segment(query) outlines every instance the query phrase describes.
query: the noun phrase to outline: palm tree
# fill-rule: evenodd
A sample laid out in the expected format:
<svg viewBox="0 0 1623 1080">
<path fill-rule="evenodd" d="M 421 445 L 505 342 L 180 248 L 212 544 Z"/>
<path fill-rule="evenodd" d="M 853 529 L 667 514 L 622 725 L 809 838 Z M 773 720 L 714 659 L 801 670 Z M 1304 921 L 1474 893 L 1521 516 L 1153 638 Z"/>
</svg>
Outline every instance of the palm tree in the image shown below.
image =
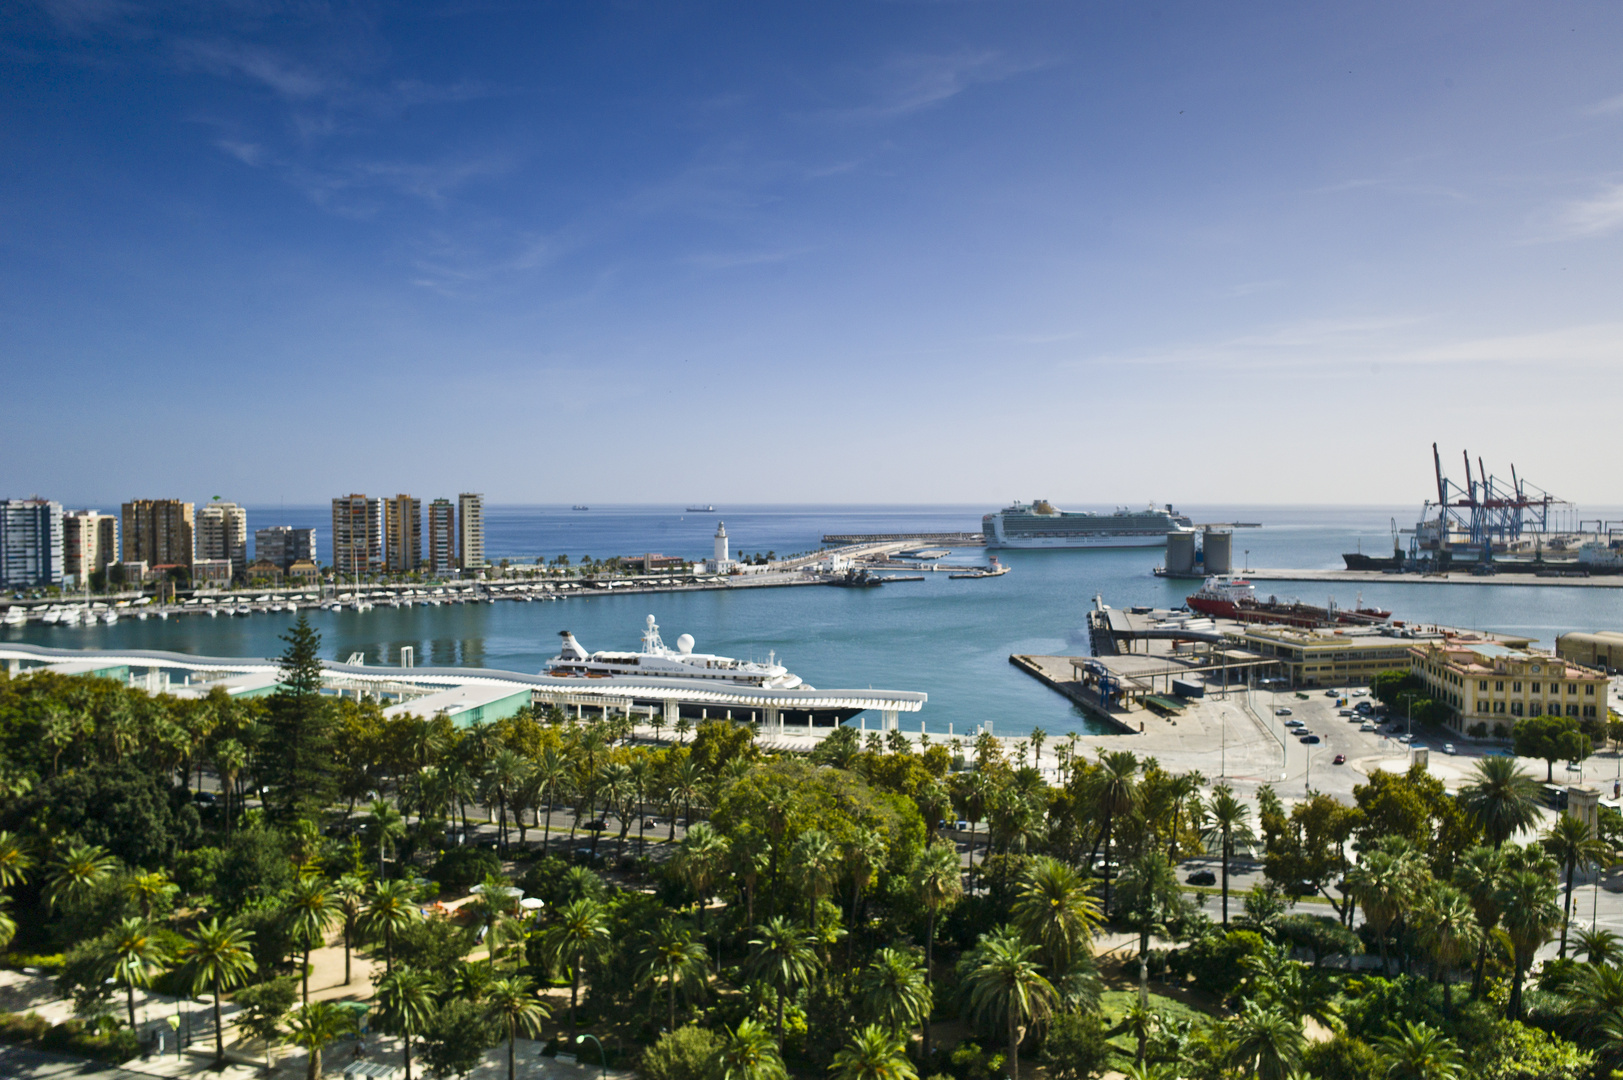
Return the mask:
<svg viewBox="0 0 1623 1080">
<path fill-rule="evenodd" d="M 330 890 L 330 883 L 319 877 L 307 875 L 300 878 L 292 888 L 285 908 L 292 939 L 302 950 L 301 980 L 302 984 L 302 1003 L 308 1004 L 309 957 L 313 947 L 324 943 L 324 935 L 339 913 L 339 907 Z"/>
<path fill-rule="evenodd" d="M 916 1071 L 906 1055 L 903 1042 L 895 1032 L 878 1025 L 868 1025 L 857 1031 L 846 1046 L 835 1054 L 830 1070 L 838 1080 L 918 1080 Z"/>
<path fill-rule="evenodd" d="M 692 806 L 703 799 L 705 779 L 698 763 L 684 757 L 673 766 L 668 778 L 665 797 L 667 811 L 670 816 L 670 828 L 668 840 L 674 843 L 676 818 L 680 810 L 684 816 L 684 825 L 692 825 Z"/>
<path fill-rule="evenodd" d="M 886 851 L 884 836 L 876 829 L 864 825 L 847 841 L 843 855 L 844 866 L 851 878 L 852 888 L 850 916 L 853 926 L 861 926 L 865 921 L 865 893 L 872 881 L 875 872 L 883 863 Z M 848 941 L 847 959 L 851 956 L 850 950 L 854 945 L 854 937 Z"/>
<path fill-rule="evenodd" d="M 1573 971 L 1563 990 L 1573 1017 L 1577 1036 L 1586 1041 L 1603 1032 L 1605 1025 L 1623 1020 L 1623 970 L 1606 965 L 1587 964 Z"/>
<path fill-rule="evenodd" d="M 1514 1021 L 1520 1019 L 1523 980 L 1540 947 L 1550 939 L 1552 929 L 1561 921 L 1555 882 L 1545 875 L 1533 870 L 1515 870 L 1506 874 L 1501 887 L 1502 920 L 1512 945 L 1514 970 L 1511 995 L 1506 1016 Z"/>
<path fill-rule="evenodd" d="M 383 881 L 374 882 L 372 894 L 359 921 L 361 931 L 371 937 L 382 936 L 385 948 L 386 974 L 392 972 L 393 945 L 394 935 L 418 917 L 419 911 L 411 896 L 409 884 L 403 881 Z"/>
<path fill-rule="evenodd" d="M 1215 840 L 1219 843 L 1221 862 L 1222 920 L 1225 927 L 1229 922 L 1229 868 L 1236 843 L 1253 841 L 1255 835 L 1249 823 L 1250 808 L 1236 797 L 1228 784 L 1219 784 L 1205 808 L 1208 824 L 1203 834 L 1209 843 Z"/>
<path fill-rule="evenodd" d="M 345 986 L 351 983 L 351 952 L 355 934 L 366 903 L 366 881 L 356 873 L 340 876 L 331 886 L 331 895 L 342 924 L 345 959 Z"/>
<path fill-rule="evenodd" d="M 508 807 L 511 796 L 522 783 L 527 773 L 527 764 L 519 754 L 510 748 L 503 747 L 494 754 L 487 767 L 486 781 L 497 797 L 499 820 L 499 842 L 502 850 L 507 851 L 509 847 L 508 830 Z"/>
<path fill-rule="evenodd" d="M 385 799 L 376 799 L 370 805 L 366 827 L 377 849 L 378 875 L 380 881 L 385 878 L 385 852 L 397 841 L 407 834 L 406 822 L 399 811 Z"/>
<path fill-rule="evenodd" d="M 1574 952 L 1584 952 L 1587 962 L 1593 965 L 1614 965 L 1623 957 L 1623 938 L 1609 930 L 1598 928 L 1580 928 L 1575 933 Z"/>
<path fill-rule="evenodd" d="M 1504 869 L 1501 849 L 1484 846 L 1477 846 L 1467 851 L 1455 867 L 1454 882 L 1466 896 L 1472 907 L 1479 929 L 1476 963 L 1472 983 L 1472 998 L 1481 993 L 1488 940 L 1501 919 L 1500 890 Z"/>
<path fill-rule="evenodd" d="M 138 873 L 124 880 L 125 894 L 138 902 L 142 909 L 142 918 L 149 920 L 152 916 L 152 910 L 155 904 L 172 896 L 178 892 L 178 887 L 173 884 L 162 870 Z"/>
<path fill-rule="evenodd" d="M 796 839 L 791 854 L 791 860 L 802 883 L 807 902 L 807 914 L 808 926 L 816 927 L 817 911 L 822 900 L 832 889 L 834 873 L 838 855 L 834 842 L 828 834 L 818 829 L 808 829 Z"/>
<path fill-rule="evenodd" d="M 570 902 L 559 911 L 557 922 L 547 928 L 542 945 L 555 962 L 568 964 L 571 975 L 571 992 L 569 1017 L 571 1040 L 576 1036 L 576 1011 L 582 969 L 587 959 L 598 955 L 605 947 L 610 934 L 606 910 L 599 901 L 587 897 Z"/>
<path fill-rule="evenodd" d="M 885 1030 L 899 1037 L 904 1030 L 928 1020 L 933 1002 L 931 992 L 916 954 L 901 949 L 883 948 L 878 950 L 860 978 L 859 989 L 866 1013 Z"/>
<path fill-rule="evenodd" d="M 118 861 L 99 846 L 73 842 L 65 852 L 51 863 L 47 884 L 48 906 L 53 909 L 60 904 L 72 904 L 85 897 L 118 866 Z"/>
<path fill-rule="evenodd" d="M 1383 1075 L 1391 1080 L 1458 1080 L 1465 1075 L 1465 1060 L 1454 1041 L 1435 1028 L 1423 1023 L 1404 1021 L 1400 1030 L 1372 1040 L 1372 1044 L 1385 1068 Z"/>
<path fill-rule="evenodd" d="M 628 777 L 633 793 L 638 831 L 638 856 L 643 857 L 646 853 L 646 832 L 647 818 L 645 812 L 649 788 L 654 778 L 654 769 L 652 760 L 645 754 L 641 754 L 628 763 Z"/>
<path fill-rule="evenodd" d="M 981 1021 L 989 1024 L 1001 1021 L 1007 1033 L 1011 1079 L 1018 1080 L 1018 1048 L 1023 1026 L 1044 1019 L 1052 1012 L 1057 995 L 1053 986 L 1042 974 L 1034 959 L 1035 947 L 1024 944 L 1012 929 L 1006 927 L 984 935 L 965 983 L 971 1009 Z"/>
<path fill-rule="evenodd" d="M 1575 873 L 1580 865 L 1586 869 L 1599 865 L 1609 853 L 1608 848 L 1595 836 L 1589 824 L 1578 817 L 1563 813 L 1558 818 L 1543 841 L 1545 849 L 1564 866 L 1565 887 L 1558 957 L 1565 958 L 1568 930 L 1573 908 L 1572 897 Z"/>
<path fill-rule="evenodd" d="M 1388 933 L 1403 909 L 1414 884 L 1415 870 L 1411 856 L 1378 848 L 1363 853 L 1359 863 L 1347 875 L 1348 885 L 1364 909 L 1366 922 L 1376 934 L 1382 961 L 1383 975 L 1390 976 L 1387 948 Z"/>
<path fill-rule="evenodd" d="M 1090 952 L 1094 931 L 1103 917 L 1098 902 L 1090 891 L 1090 882 L 1069 865 L 1051 857 L 1038 856 L 1029 863 L 1020 881 L 1012 911 L 1013 920 L 1028 943 L 1036 946 L 1050 979 L 1059 979 L 1070 970 L 1075 960 Z"/>
<path fill-rule="evenodd" d="M 322 1052 L 325 1047 L 337 1039 L 354 1031 L 356 1024 L 354 1014 L 333 1001 L 319 1001 L 314 1003 L 307 1002 L 288 1018 L 288 1041 L 308 1051 L 307 1080 L 321 1080 L 323 1073 Z"/>
<path fill-rule="evenodd" d="M 213 998 L 214 1027 L 216 1035 L 216 1070 L 224 1069 L 225 1063 L 220 1001 L 222 993 L 246 982 L 248 976 L 258 968 L 248 947 L 253 932 L 233 926 L 222 926 L 216 917 L 208 922 L 199 924 L 180 949 L 181 973 L 193 995 L 208 990 Z"/>
<path fill-rule="evenodd" d="M 384 1029 L 402 1037 L 404 1054 L 405 1080 L 410 1080 L 412 1039 L 426 1024 L 434 1008 L 434 982 L 429 974 L 404 965 L 399 969 L 391 972 L 377 985 L 377 1004 L 379 1019 Z"/>
<path fill-rule="evenodd" d="M 483 998 L 490 1013 L 501 1025 L 507 1037 L 508 1080 L 515 1080 L 515 1057 L 516 1035 L 521 1031 L 530 1034 L 538 1033 L 542 1022 L 550 1016 L 550 1011 L 536 993 L 531 981 L 524 977 L 512 977 L 493 981 L 486 990 Z"/>
<path fill-rule="evenodd" d="M 1131 751 L 1114 751 L 1102 756 L 1096 781 L 1095 796 L 1095 809 L 1100 821 L 1100 837 L 1104 847 L 1104 910 L 1110 910 L 1111 883 L 1110 864 L 1114 829 L 1122 817 L 1129 813 L 1136 802 L 1137 790 L 1134 779 L 1140 762 Z"/>
<path fill-rule="evenodd" d="M 936 843 L 928 846 L 921 853 L 914 869 L 914 883 L 927 914 L 924 973 L 927 987 L 933 985 L 933 948 L 939 914 L 956 904 L 963 894 L 962 867 L 955 844 Z M 928 1012 L 921 1023 L 923 1060 L 929 1061 L 931 1056 L 931 1031 L 930 1016 Z"/>
<path fill-rule="evenodd" d="M 543 852 L 550 846 L 552 808 L 561 788 L 566 785 L 571 774 L 572 765 L 567 756 L 554 747 L 548 745 L 533 762 L 534 778 L 540 785 L 547 806 Z"/>
<path fill-rule="evenodd" d="M 21 841 L 8 831 L 0 830 L 0 888 L 8 888 L 27 879 L 27 871 L 33 867 L 33 861 L 26 852 Z"/>
<path fill-rule="evenodd" d="M 756 1020 L 746 1018 L 727 1036 L 716 1058 L 716 1080 L 787 1080 L 787 1074 L 778 1049 L 774 1044 L 770 1032 Z"/>
<path fill-rule="evenodd" d="M 751 953 L 746 966 L 751 977 L 764 979 L 777 994 L 775 1023 L 778 1046 L 781 1052 L 784 1041 L 784 1013 L 786 1000 L 797 988 L 810 980 L 818 967 L 813 934 L 801 929 L 785 917 L 778 916 L 755 928 L 756 937 L 750 941 Z"/>
<path fill-rule="evenodd" d="M 1432 957 L 1435 967 L 1435 975 L 1443 985 L 1445 1018 L 1452 1015 L 1451 974 L 1463 958 L 1476 949 L 1481 934 L 1471 902 L 1461 890 L 1447 883 L 1436 883 L 1427 893 L 1416 911 L 1415 927 L 1421 945 Z"/>
<path fill-rule="evenodd" d="M 699 900 L 699 928 L 703 934 L 709 896 L 723 868 L 728 852 L 728 841 L 707 822 L 699 822 L 689 828 L 681 843 L 677 856 L 677 870 L 694 890 Z"/>
<path fill-rule="evenodd" d="M 1260 1080 L 1290 1080 L 1295 1074 L 1301 1058 L 1304 1040 L 1300 1026 L 1278 1011 L 1265 1009 L 1252 1001 L 1246 1001 L 1241 1012 L 1232 1022 L 1235 1056 Z"/>
<path fill-rule="evenodd" d="M 0 949 L 4 949 L 14 939 L 17 929 L 17 925 L 9 910 L 9 898 L 0 897 Z"/>
<path fill-rule="evenodd" d="M 1494 848 L 1498 849 L 1511 837 L 1534 826 L 1539 818 L 1538 806 L 1539 794 L 1536 781 L 1520 769 L 1515 758 L 1494 756 L 1478 759 L 1475 770 L 1475 782 L 1460 789 L 1460 803 L 1467 816 L 1476 823 Z"/>
<path fill-rule="evenodd" d="M 668 1014 L 667 1031 L 676 1031 L 676 1006 L 678 986 L 689 989 L 703 986 L 709 975 L 709 956 L 703 944 L 693 941 L 689 930 L 667 919 L 650 932 L 641 953 L 640 984 L 651 986 L 663 981 L 667 992 Z"/>
<path fill-rule="evenodd" d="M 125 918 L 102 942 L 102 965 L 114 982 L 126 988 L 129 1025 L 132 1030 L 136 1027 L 133 991 L 138 986 L 146 987 L 167 958 L 148 925 L 141 919 Z"/>
</svg>

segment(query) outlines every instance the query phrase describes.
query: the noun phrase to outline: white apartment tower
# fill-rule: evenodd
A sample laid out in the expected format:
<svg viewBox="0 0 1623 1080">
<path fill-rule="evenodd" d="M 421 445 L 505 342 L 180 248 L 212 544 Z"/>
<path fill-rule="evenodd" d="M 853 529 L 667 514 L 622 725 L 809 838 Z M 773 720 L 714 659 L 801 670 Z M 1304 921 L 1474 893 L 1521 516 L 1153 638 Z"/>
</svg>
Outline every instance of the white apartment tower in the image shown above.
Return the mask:
<svg viewBox="0 0 1623 1080">
<path fill-rule="evenodd" d="M 485 543 L 482 493 L 461 493 L 458 499 L 457 557 L 459 566 L 464 570 L 475 570 L 485 566 Z"/>
<path fill-rule="evenodd" d="M 7 588 L 61 585 L 63 580 L 63 514 L 61 504 L 37 498 L 0 500 L 0 585 Z"/>
<path fill-rule="evenodd" d="M 229 560 L 233 578 L 240 577 L 247 571 L 248 537 L 246 509 L 232 502 L 212 501 L 197 510 L 195 531 L 197 558 L 213 560 Z"/>
</svg>

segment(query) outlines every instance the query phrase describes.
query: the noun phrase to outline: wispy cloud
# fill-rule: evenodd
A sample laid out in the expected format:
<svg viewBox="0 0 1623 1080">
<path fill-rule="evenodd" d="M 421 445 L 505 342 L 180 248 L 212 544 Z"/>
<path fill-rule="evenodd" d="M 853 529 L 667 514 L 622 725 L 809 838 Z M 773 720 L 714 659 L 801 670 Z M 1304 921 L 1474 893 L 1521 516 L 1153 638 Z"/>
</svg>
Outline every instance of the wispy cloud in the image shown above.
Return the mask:
<svg viewBox="0 0 1623 1080">
<path fill-rule="evenodd" d="M 814 249 L 809 247 L 789 248 L 791 249 L 704 253 L 691 256 L 686 260 L 700 269 L 719 270 L 786 262 Z"/>
<path fill-rule="evenodd" d="M 819 115 L 829 119 L 856 122 L 880 121 L 904 116 L 937 106 L 978 85 L 994 83 L 1049 66 L 1051 61 L 1014 58 L 1000 51 L 980 50 L 935 55 L 912 54 L 895 57 L 872 73 L 869 80 L 872 89 L 869 100 L 859 105 L 826 110 Z"/>
<path fill-rule="evenodd" d="M 1593 115 L 1602 115 L 1623 112 L 1623 93 L 1593 104 L 1585 111 Z"/>
<path fill-rule="evenodd" d="M 1570 202 L 1559 208 L 1555 216 L 1555 238 L 1576 238 L 1596 236 L 1611 232 L 1623 225 L 1623 184 L 1610 183 L 1589 197 Z"/>
<path fill-rule="evenodd" d="M 295 101 L 309 100 L 330 93 L 334 84 L 331 80 L 274 51 L 246 43 L 223 41 L 182 40 L 176 44 L 177 54 L 183 63 L 196 67 L 215 75 L 243 77 L 267 87 L 280 96 Z"/>
<path fill-rule="evenodd" d="M 1327 374 L 1363 370 L 1374 364 L 1384 369 L 1486 364 L 1535 366 L 1545 373 L 1613 368 L 1623 349 L 1623 323 L 1597 323 L 1515 334 L 1423 340 L 1418 328 L 1430 320 L 1417 316 L 1308 320 L 1203 343 L 1184 343 L 1132 352 L 1089 356 L 1061 362 L 1063 368 L 1097 368 L 1103 366 L 1144 366 Z"/>
<path fill-rule="evenodd" d="M 268 156 L 264 148 L 256 144 L 242 141 L 227 139 L 216 140 L 216 146 L 225 152 L 243 163 L 256 168 L 265 164 Z"/>
</svg>

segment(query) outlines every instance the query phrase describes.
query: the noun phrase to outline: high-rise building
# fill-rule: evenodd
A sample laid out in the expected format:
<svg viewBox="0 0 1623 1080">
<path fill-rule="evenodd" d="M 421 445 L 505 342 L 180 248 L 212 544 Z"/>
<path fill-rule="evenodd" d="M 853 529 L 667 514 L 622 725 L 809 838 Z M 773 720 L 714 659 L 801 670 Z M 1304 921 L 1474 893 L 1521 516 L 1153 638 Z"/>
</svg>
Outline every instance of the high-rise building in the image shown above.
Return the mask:
<svg viewBox="0 0 1623 1080">
<path fill-rule="evenodd" d="M 84 584 L 92 573 L 103 571 L 111 564 L 119 561 L 118 540 L 118 517 L 92 510 L 67 511 L 63 517 L 64 574 L 72 576 L 76 584 Z"/>
<path fill-rule="evenodd" d="M 37 498 L 0 500 L 0 588 L 61 586 L 64 572 L 63 531 L 63 513 L 60 503 Z"/>
<path fill-rule="evenodd" d="M 240 577 L 245 573 L 247 562 L 247 520 L 246 509 L 234 503 L 215 501 L 204 505 L 196 515 L 196 558 L 225 561 L 230 563 L 231 576 Z"/>
<path fill-rule="evenodd" d="M 375 573 L 383 568 L 383 521 L 382 500 L 358 494 L 332 499 L 333 526 L 332 537 L 334 570 L 341 577 Z"/>
<path fill-rule="evenodd" d="M 122 505 L 122 533 L 121 562 L 146 562 L 149 567 L 170 566 L 190 567 L 194 557 L 194 504 L 180 500 L 161 499 L 157 500 L 133 500 Z"/>
<path fill-rule="evenodd" d="M 405 494 L 399 494 L 385 502 L 385 570 L 396 573 L 412 572 L 420 568 L 422 561 L 421 526 L 421 500 Z"/>
<path fill-rule="evenodd" d="M 455 506 L 448 498 L 437 498 L 428 507 L 428 568 L 434 575 L 446 575 L 456 568 Z"/>
<path fill-rule="evenodd" d="M 477 569 L 485 566 L 485 546 L 482 493 L 461 493 L 458 500 L 458 564 L 463 570 Z"/>
<path fill-rule="evenodd" d="M 273 526 L 255 531 L 254 559 L 269 561 L 285 574 L 295 562 L 303 560 L 317 563 L 317 530 L 313 528 L 295 528 L 288 526 Z"/>
</svg>

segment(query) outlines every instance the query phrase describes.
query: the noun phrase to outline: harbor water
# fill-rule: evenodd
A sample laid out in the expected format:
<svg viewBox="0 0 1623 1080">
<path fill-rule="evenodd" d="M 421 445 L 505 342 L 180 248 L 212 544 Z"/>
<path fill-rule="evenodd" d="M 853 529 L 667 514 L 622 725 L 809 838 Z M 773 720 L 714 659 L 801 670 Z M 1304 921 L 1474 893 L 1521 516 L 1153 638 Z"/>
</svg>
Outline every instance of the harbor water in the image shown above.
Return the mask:
<svg viewBox="0 0 1623 1080">
<path fill-rule="evenodd" d="M 798 587 L 572 598 L 568 600 L 309 612 L 327 656 L 340 660 L 360 652 L 369 664 L 398 665 L 403 647 L 413 648 L 418 666 L 469 666 L 535 672 L 556 652 L 559 631 L 571 630 L 587 649 L 635 649 L 646 614 L 656 615 L 666 641 L 690 632 L 701 651 L 764 660 L 769 651 L 814 687 L 921 690 L 930 696 L 923 712 L 903 719 L 910 730 L 963 734 L 990 720 L 998 734 L 1094 732 L 1094 724 L 1061 697 L 1007 663 L 1013 653 L 1086 655 L 1085 613 L 1097 593 L 1113 606 L 1180 604 L 1199 582 L 1160 580 L 1150 572 L 1165 557 L 1163 549 L 996 552 L 1013 572 L 993 579 L 949 580 L 947 568 L 986 562 L 984 549 L 956 549 L 922 580 L 869 589 Z M 654 552 L 696 559 L 708 556 L 717 520 L 725 520 L 735 553 L 790 555 L 816 549 L 824 533 L 978 531 L 984 507 L 757 506 L 702 515 L 645 506 L 591 508 L 498 506 L 487 509 L 487 557 L 524 564 L 566 553 L 572 560 Z M 1357 599 L 1392 610 L 1397 619 L 1526 634 L 1548 646 L 1564 630 L 1623 629 L 1623 590 L 1426 583 L 1258 583 L 1258 592 L 1350 607 Z M 1409 520 L 1414 508 L 1178 507 L 1196 522 L 1258 522 L 1263 527 L 1234 530 L 1234 566 L 1337 569 L 1343 551 L 1389 552 L 1389 519 Z M 289 614 L 209 617 L 197 615 L 70 627 L 37 624 L 0 628 L 0 639 L 64 648 L 162 649 L 203 655 L 261 657 L 277 655 Z M 250 529 L 273 524 L 316 526 L 326 560 L 330 517 L 325 506 L 249 509 Z"/>
</svg>

